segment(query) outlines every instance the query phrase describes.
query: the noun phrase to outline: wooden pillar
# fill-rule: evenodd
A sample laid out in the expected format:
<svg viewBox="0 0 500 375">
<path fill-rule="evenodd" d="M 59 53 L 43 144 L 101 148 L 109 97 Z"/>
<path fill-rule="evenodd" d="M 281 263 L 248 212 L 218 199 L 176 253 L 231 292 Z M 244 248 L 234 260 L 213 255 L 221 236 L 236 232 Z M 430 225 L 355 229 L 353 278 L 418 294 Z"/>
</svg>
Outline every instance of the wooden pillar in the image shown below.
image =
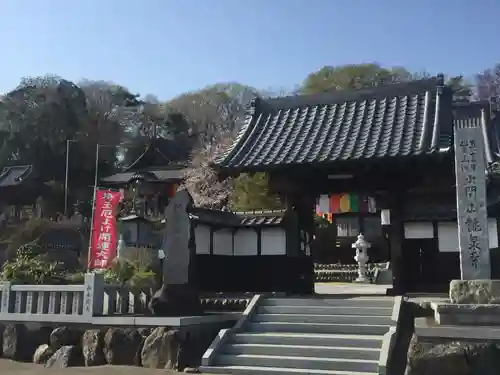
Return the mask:
<svg viewBox="0 0 500 375">
<path fill-rule="evenodd" d="M 298 255 L 287 258 L 290 284 L 290 288 L 289 293 L 296 294 L 314 294 L 314 265 L 310 250 L 310 245 L 313 238 L 315 229 L 314 212 L 316 201 L 315 197 L 305 193 L 303 194 L 291 194 L 287 196 L 286 202 L 287 210 L 293 210 L 297 220 L 297 224 L 298 233 L 295 234 L 294 239 L 299 244 Z"/>
<path fill-rule="evenodd" d="M 407 290 L 407 284 L 405 276 L 405 262 L 403 250 L 404 234 L 404 222 L 403 218 L 404 206 L 404 200 L 402 195 L 398 192 L 391 191 L 379 198 L 381 208 L 390 210 L 390 225 L 387 227 L 386 232 L 388 236 L 388 242 L 391 266 L 393 277 L 393 286 L 389 293 L 397 295 L 404 294 Z"/>
</svg>

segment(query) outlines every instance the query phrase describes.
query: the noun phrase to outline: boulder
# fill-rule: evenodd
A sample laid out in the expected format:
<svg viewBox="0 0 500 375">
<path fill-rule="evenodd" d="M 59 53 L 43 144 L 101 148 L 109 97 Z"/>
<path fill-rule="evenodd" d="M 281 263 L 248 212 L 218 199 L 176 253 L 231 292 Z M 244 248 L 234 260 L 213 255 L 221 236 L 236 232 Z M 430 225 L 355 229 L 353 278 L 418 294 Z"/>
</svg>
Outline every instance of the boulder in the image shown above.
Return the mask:
<svg viewBox="0 0 500 375">
<path fill-rule="evenodd" d="M 69 367 L 80 366 L 84 363 L 83 359 L 82 350 L 80 346 L 72 345 L 63 346 L 56 351 L 48 360 L 45 365 L 45 367 L 50 368 L 64 368 Z"/>
<path fill-rule="evenodd" d="M 136 331 L 139 333 L 141 339 L 136 355 L 134 359 L 134 365 L 137 366 L 142 367 L 142 360 L 141 356 L 142 350 L 143 349 L 146 338 L 151 334 L 152 330 L 151 328 L 140 328 Z"/>
<path fill-rule="evenodd" d="M 107 331 L 104 337 L 104 355 L 107 363 L 113 365 L 134 365 L 137 359 L 141 343 L 143 340 L 138 331 L 134 329 L 110 328 Z"/>
<path fill-rule="evenodd" d="M 32 361 L 34 352 L 39 345 L 47 343 L 51 330 L 49 327 L 40 327 L 36 329 L 28 330 L 24 324 L 7 324 L 4 328 L 2 336 L 2 347 L 3 357 L 17 360 Z"/>
<path fill-rule="evenodd" d="M 83 333 L 82 339 L 82 352 L 85 366 L 89 367 L 92 366 L 97 366 L 104 365 L 106 362 L 104 355 L 104 332 L 100 330 L 88 330 Z"/>
<path fill-rule="evenodd" d="M 27 334 L 27 330 L 25 326 L 20 324 L 9 324 L 5 325 L 2 337 L 2 347 L 3 357 L 11 359 L 22 359 L 24 353 L 21 353 L 23 349 L 23 339 Z"/>
<path fill-rule="evenodd" d="M 38 347 L 33 356 L 33 363 L 38 364 L 45 364 L 48 360 L 54 353 L 54 350 L 47 344 L 43 344 L 39 346 Z"/>
<path fill-rule="evenodd" d="M 500 280 L 452 280 L 450 283 L 449 293 L 450 301 L 457 304 L 500 304 Z"/>
<path fill-rule="evenodd" d="M 417 338 L 414 336 L 411 341 L 408 356 L 406 375 L 427 375 L 431 374 L 448 375 L 468 375 L 469 372 L 463 347 L 458 344 L 453 343 L 448 345 L 440 344 L 427 349 L 423 345 L 419 343 Z"/>
<path fill-rule="evenodd" d="M 49 341 L 50 345 L 54 352 L 63 346 L 80 345 L 81 341 L 81 332 L 75 329 L 68 327 L 58 327 L 53 330 L 50 335 Z"/>
<path fill-rule="evenodd" d="M 149 307 L 153 314 L 157 316 L 186 316 L 199 315 L 203 314 L 203 311 L 198 290 L 190 285 L 188 284 L 175 284 L 171 285 L 165 285 L 155 293 L 150 302 Z"/>
<path fill-rule="evenodd" d="M 452 341 L 437 344 L 437 343 L 421 341 L 415 334 L 411 339 L 408 354 L 407 366 L 405 375 L 427 375 L 431 374 L 448 375 L 498 375 L 498 370 L 500 367 L 500 350 L 495 344 L 479 343 L 471 343 Z"/>
<path fill-rule="evenodd" d="M 475 343 L 473 344 L 469 343 L 464 346 L 465 353 L 470 371 L 470 374 L 475 375 L 498 375 L 500 372 L 500 348 L 493 343 Z"/>
<path fill-rule="evenodd" d="M 151 328 L 138 328 L 137 331 L 141 336 L 142 337 L 147 338 L 151 333 L 153 329 Z"/>
<path fill-rule="evenodd" d="M 201 365 L 201 359 L 203 355 L 220 331 L 219 327 L 215 327 L 209 325 L 205 326 L 195 327 L 190 327 L 188 331 L 183 333 L 178 352 L 177 369 L 181 371 L 186 368 L 195 368 Z"/>
<path fill-rule="evenodd" d="M 146 339 L 143 346 L 141 354 L 141 360 L 143 367 L 165 369 L 172 369 L 177 370 L 178 358 L 180 343 L 180 333 L 176 330 L 170 330 L 165 327 L 156 327 Z"/>
</svg>

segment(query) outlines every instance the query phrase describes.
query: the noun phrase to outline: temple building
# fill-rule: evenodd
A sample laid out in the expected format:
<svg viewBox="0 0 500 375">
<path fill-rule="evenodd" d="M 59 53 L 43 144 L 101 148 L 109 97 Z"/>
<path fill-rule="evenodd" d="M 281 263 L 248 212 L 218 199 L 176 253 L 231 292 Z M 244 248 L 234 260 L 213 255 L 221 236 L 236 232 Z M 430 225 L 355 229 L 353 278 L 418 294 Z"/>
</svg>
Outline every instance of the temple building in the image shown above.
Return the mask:
<svg viewBox="0 0 500 375">
<path fill-rule="evenodd" d="M 268 172 L 271 190 L 285 198 L 287 209 L 295 211 L 300 222 L 296 241 L 310 241 L 312 255 L 304 251 L 289 255 L 302 264 L 308 264 L 311 271 L 313 260 L 332 262 L 336 261 L 351 262 L 354 255 L 351 245 L 358 233 L 364 233 L 373 246 L 369 254 L 372 260 L 390 260 L 393 273 L 393 292 L 430 291 L 460 276 L 459 265 L 454 158 L 454 126 L 480 126 L 483 136 L 488 178 L 488 209 L 491 256 L 495 258 L 498 245 L 498 185 L 493 166 L 500 158 L 497 119 L 488 101 L 454 104 L 452 88 L 446 86 L 442 75 L 433 78 L 373 88 L 267 99 L 255 99 L 250 106 L 242 129 L 231 148 L 214 163 L 222 175 L 237 175 L 244 172 Z M 326 216 L 324 228 L 316 230 L 316 215 Z M 496 262 L 492 261 L 492 278 L 500 273 Z M 306 277 L 299 272 L 308 272 L 305 266 L 295 274 L 300 280 Z"/>
<path fill-rule="evenodd" d="M 102 178 L 99 186 L 117 189 L 123 189 L 126 200 L 132 203 L 129 211 L 142 217 L 147 217 L 151 219 L 162 219 L 165 208 L 182 180 L 186 171 L 189 154 L 189 150 L 180 146 L 175 142 L 168 139 L 153 139 L 138 158 L 120 172 L 113 175 Z"/>
</svg>

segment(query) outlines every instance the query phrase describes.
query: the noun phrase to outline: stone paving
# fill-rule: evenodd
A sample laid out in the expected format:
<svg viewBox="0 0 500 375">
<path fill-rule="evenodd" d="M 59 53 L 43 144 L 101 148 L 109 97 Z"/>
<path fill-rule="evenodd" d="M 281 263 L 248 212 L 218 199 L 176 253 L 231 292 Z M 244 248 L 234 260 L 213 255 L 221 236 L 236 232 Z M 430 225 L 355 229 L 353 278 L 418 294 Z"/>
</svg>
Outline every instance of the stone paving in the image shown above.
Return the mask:
<svg viewBox="0 0 500 375">
<path fill-rule="evenodd" d="M 316 293 L 322 295 L 357 295 L 380 296 L 385 296 L 387 290 L 393 286 L 391 285 L 366 284 L 346 283 L 315 283 L 315 289 Z M 443 302 L 448 300 L 448 295 L 443 293 L 411 293 L 407 295 L 409 301 L 420 304 L 426 302 Z"/>
<path fill-rule="evenodd" d="M 362 295 L 376 295 L 385 296 L 387 290 L 393 286 L 391 285 L 365 284 L 346 283 L 315 283 L 315 291 L 317 294 L 334 295 L 346 295 L 344 294 L 355 295 L 357 294 Z"/>
<path fill-rule="evenodd" d="M 48 374 L 53 375 L 118 375 L 173 375 L 179 373 L 162 369 L 152 369 L 130 366 L 111 366 L 111 365 L 92 367 L 79 367 L 63 368 L 59 369 L 55 368 L 45 368 L 41 365 L 26 363 L 16 362 L 5 359 L 0 359 L 0 374 L 5 375 L 31 375 L 35 374 L 42 375 Z"/>
</svg>

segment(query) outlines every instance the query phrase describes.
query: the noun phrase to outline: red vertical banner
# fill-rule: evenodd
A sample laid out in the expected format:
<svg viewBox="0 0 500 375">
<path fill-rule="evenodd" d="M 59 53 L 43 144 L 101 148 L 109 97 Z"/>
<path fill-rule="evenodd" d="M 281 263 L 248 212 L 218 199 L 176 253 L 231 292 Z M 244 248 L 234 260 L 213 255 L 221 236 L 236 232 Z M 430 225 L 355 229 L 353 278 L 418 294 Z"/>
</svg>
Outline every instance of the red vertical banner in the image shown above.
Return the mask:
<svg viewBox="0 0 500 375">
<path fill-rule="evenodd" d="M 99 269 L 108 268 L 112 260 L 116 257 L 118 237 L 116 218 L 116 209 L 123 195 L 119 192 L 97 189 L 95 196 L 95 202 L 93 216 L 92 229 L 89 253 L 89 269 Z"/>
</svg>

